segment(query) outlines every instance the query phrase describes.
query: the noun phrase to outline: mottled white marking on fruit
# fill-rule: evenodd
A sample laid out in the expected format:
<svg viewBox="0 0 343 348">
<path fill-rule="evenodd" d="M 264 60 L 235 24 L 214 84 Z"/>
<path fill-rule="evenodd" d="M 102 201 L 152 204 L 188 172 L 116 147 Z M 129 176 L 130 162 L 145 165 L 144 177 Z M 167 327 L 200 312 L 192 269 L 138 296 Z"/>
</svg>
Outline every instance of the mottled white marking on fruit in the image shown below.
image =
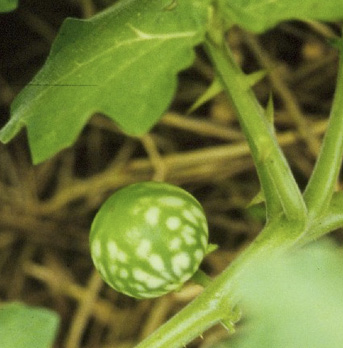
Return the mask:
<svg viewBox="0 0 343 348">
<path fill-rule="evenodd" d="M 113 241 L 109 241 L 107 245 L 107 248 L 110 258 L 114 260 L 115 259 L 117 258 L 118 250 L 117 244 Z"/>
<path fill-rule="evenodd" d="M 112 264 L 109 269 L 111 273 L 111 274 L 115 275 L 118 269 L 118 266 L 116 264 Z"/>
<path fill-rule="evenodd" d="M 142 285 L 138 283 L 134 283 L 136 284 L 132 284 L 132 288 L 139 291 L 143 291 L 147 289 Z"/>
<path fill-rule="evenodd" d="M 173 275 L 169 273 L 170 271 L 169 269 L 168 271 L 166 270 L 162 271 L 160 271 L 160 276 L 167 280 L 175 280 Z"/>
<path fill-rule="evenodd" d="M 166 282 L 165 280 L 160 278 L 155 277 L 151 277 L 147 282 L 147 287 L 150 289 L 155 289 L 159 288 L 164 287 L 164 286 Z"/>
<path fill-rule="evenodd" d="M 133 240 L 139 240 L 137 239 L 141 238 L 141 234 L 138 228 L 132 228 L 128 230 L 127 230 L 126 234 L 128 238 L 128 239 Z"/>
<path fill-rule="evenodd" d="M 165 285 L 164 289 L 170 291 L 177 289 L 180 285 L 178 284 L 167 284 L 169 285 Z"/>
<path fill-rule="evenodd" d="M 179 228 L 181 224 L 181 219 L 175 216 L 171 216 L 166 220 L 166 224 L 167 228 L 173 231 Z"/>
<path fill-rule="evenodd" d="M 187 281 L 187 280 L 191 278 L 192 274 L 193 273 L 186 273 L 181 277 L 180 282 L 183 283 Z"/>
<path fill-rule="evenodd" d="M 165 280 L 152 275 L 149 273 L 141 269 L 137 268 L 134 268 L 132 272 L 133 276 L 136 280 L 141 282 L 145 284 L 149 289 L 152 289 L 157 288 L 165 284 Z"/>
<path fill-rule="evenodd" d="M 113 241 L 109 241 L 107 245 L 108 252 L 111 259 L 114 260 L 118 260 L 121 262 L 126 262 L 128 257 L 126 253 L 118 248 L 117 244 Z"/>
<path fill-rule="evenodd" d="M 193 215 L 191 211 L 187 210 L 183 210 L 182 214 L 187 220 L 196 225 L 197 225 L 197 220 L 194 215 Z"/>
<path fill-rule="evenodd" d="M 159 220 L 160 210 L 158 207 L 150 207 L 145 213 L 145 221 L 149 224 L 154 226 L 158 224 Z"/>
<path fill-rule="evenodd" d="M 181 238 L 177 237 L 174 238 L 170 241 L 169 248 L 171 251 L 179 250 L 181 247 L 182 242 Z"/>
<path fill-rule="evenodd" d="M 141 291 L 143 292 L 138 292 L 134 294 L 135 296 L 135 297 L 148 299 L 149 297 L 148 295 L 150 294 L 146 292 Z"/>
<path fill-rule="evenodd" d="M 136 255 L 141 258 L 146 258 L 151 251 L 152 245 L 151 241 L 147 239 L 142 239 L 136 250 Z"/>
<path fill-rule="evenodd" d="M 200 210 L 201 209 L 195 206 L 193 206 L 191 207 L 191 211 L 196 217 L 201 218 L 205 217 L 204 216 L 203 212 Z"/>
<path fill-rule="evenodd" d="M 153 292 L 153 293 L 149 290 L 150 291 L 145 291 L 139 292 L 136 294 L 135 295 L 139 298 L 143 298 L 147 299 L 155 297 L 158 297 L 165 293 L 166 292 Z"/>
<path fill-rule="evenodd" d="M 125 279 L 128 278 L 129 273 L 128 272 L 126 269 L 122 269 L 119 271 L 119 275 L 120 277 Z"/>
<path fill-rule="evenodd" d="M 121 289 L 125 288 L 125 284 L 121 281 L 117 279 L 116 278 L 115 287 L 116 287 L 120 289 Z"/>
<path fill-rule="evenodd" d="M 180 198 L 175 197 L 171 196 L 167 196 L 159 199 L 159 203 L 160 203 L 167 206 L 174 207 L 181 207 L 185 204 L 183 200 Z"/>
<path fill-rule="evenodd" d="M 95 257 L 98 258 L 101 256 L 101 244 L 99 240 L 97 239 L 93 241 L 92 246 L 92 252 Z"/>
<path fill-rule="evenodd" d="M 132 209 L 132 213 L 135 215 L 139 214 L 150 205 L 148 199 L 140 198 L 142 199 L 138 199 L 136 203 L 133 207 Z"/>
<path fill-rule="evenodd" d="M 156 270 L 162 272 L 164 269 L 165 271 L 165 265 L 163 260 L 161 256 L 157 254 L 153 254 L 149 256 L 149 262 L 152 268 Z"/>
<path fill-rule="evenodd" d="M 196 230 L 192 227 L 190 225 L 186 225 L 182 228 L 181 233 L 181 234 L 185 234 L 194 235 L 196 234 Z"/>
<path fill-rule="evenodd" d="M 122 250 L 118 250 L 117 258 L 120 262 L 125 263 L 127 262 L 128 258 L 127 254 L 123 251 Z"/>
<path fill-rule="evenodd" d="M 183 239 L 184 239 L 186 244 L 189 245 L 193 245 L 197 243 L 197 241 L 194 237 L 189 235 L 190 234 L 183 234 Z"/>
<path fill-rule="evenodd" d="M 204 254 L 203 250 L 199 249 L 197 249 L 194 253 L 194 255 L 195 259 L 199 261 L 203 258 Z"/>
<path fill-rule="evenodd" d="M 171 262 L 173 271 L 176 275 L 181 276 L 183 270 L 188 268 L 190 265 L 191 260 L 190 259 L 189 255 L 185 252 L 182 252 L 172 257 Z"/>
</svg>

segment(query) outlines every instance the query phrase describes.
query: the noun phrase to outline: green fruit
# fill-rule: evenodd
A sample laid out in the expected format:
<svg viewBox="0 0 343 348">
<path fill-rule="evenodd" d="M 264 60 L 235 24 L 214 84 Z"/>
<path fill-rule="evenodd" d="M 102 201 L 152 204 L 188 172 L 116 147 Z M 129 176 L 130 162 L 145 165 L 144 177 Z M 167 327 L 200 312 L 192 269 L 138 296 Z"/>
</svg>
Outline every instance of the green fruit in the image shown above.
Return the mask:
<svg viewBox="0 0 343 348">
<path fill-rule="evenodd" d="M 178 288 L 196 272 L 207 250 L 208 242 L 208 229 L 205 214 L 199 202 L 190 194 L 184 190 L 170 184 L 153 182 L 142 182 L 125 187 L 113 194 L 101 207 L 92 224 L 90 238 L 90 248 L 93 261 L 105 282 L 118 291 L 136 298 L 151 298 L 160 296 Z"/>
</svg>

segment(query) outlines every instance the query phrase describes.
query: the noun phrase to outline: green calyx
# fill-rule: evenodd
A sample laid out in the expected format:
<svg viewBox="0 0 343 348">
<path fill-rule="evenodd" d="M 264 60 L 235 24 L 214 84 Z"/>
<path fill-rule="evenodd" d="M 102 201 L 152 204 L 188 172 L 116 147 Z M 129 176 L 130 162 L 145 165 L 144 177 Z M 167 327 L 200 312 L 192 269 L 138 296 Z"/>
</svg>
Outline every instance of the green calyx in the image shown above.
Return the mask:
<svg viewBox="0 0 343 348">
<path fill-rule="evenodd" d="M 200 204 L 191 194 L 180 188 L 166 183 L 148 182 L 143 182 L 127 186 L 114 193 L 101 207 L 94 220 L 91 228 L 90 241 L 91 255 L 95 265 L 105 282 L 118 291 L 136 298 L 151 298 L 160 296 L 177 289 L 196 272 L 208 249 L 208 229 L 205 214 Z"/>
</svg>

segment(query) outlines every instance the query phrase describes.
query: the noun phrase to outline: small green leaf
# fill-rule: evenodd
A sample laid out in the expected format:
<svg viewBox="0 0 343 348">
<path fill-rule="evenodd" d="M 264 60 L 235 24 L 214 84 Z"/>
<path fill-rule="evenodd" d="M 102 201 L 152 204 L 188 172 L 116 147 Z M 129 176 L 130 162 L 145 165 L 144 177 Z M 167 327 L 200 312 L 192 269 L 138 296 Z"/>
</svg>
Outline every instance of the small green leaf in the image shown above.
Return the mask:
<svg viewBox="0 0 343 348">
<path fill-rule="evenodd" d="M 0 348 L 26 348 L 30 347 L 39 348 L 46 348 L 51 347 L 55 338 L 57 332 L 59 321 L 57 314 L 52 311 L 43 308 L 26 306 L 26 305 L 19 303 L 11 303 L 0 306 Z"/>
<path fill-rule="evenodd" d="M 0 0 L 0 12 L 9 12 L 15 10 L 18 6 L 18 0 Z"/>
<path fill-rule="evenodd" d="M 233 1 L 229 0 L 220 0 L 223 8 L 232 23 L 236 23 L 246 29 L 255 32 L 261 33 L 273 27 L 282 21 L 291 20 L 314 20 L 333 21 L 343 19 L 343 1 L 339 0 L 332 0 L 328 1 L 318 0 L 305 0 L 301 1 L 297 0 L 237 0 Z"/>
<path fill-rule="evenodd" d="M 114 6 L 88 20 L 66 19 L 53 45 L 47 62 L 33 80 L 18 96 L 13 103 L 11 119 L 0 133 L 0 140 L 5 143 L 12 139 L 23 126 L 27 127 L 30 147 L 34 163 L 43 161 L 62 149 L 72 144 L 91 115 L 96 112 L 101 112 L 112 118 L 122 130 L 132 135 L 142 135 L 156 123 L 168 106 L 176 89 L 177 73 L 191 64 L 194 58 L 193 47 L 202 41 L 206 29 L 209 0 L 178 0 L 176 6 L 166 11 L 172 0 L 125 0 L 119 2 Z"/>
</svg>

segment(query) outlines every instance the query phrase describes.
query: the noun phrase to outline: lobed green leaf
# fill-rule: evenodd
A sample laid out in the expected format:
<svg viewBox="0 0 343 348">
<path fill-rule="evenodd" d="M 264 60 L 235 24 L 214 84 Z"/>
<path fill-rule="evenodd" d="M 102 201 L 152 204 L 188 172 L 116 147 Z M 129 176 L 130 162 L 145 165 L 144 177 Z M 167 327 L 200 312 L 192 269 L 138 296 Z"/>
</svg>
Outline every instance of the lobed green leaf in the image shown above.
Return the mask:
<svg viewBox="0 0 343 348">
<path fill-rule="evenodd" d="M 36 164 L 50 157 L 60 150 L 72 144 L 91 115 L 99 111 L 112 118 L 122 130 L 132 135 L 140 135 L 146 132 L 156 123 L 168 106 L 176 89 L 177 73 L 191 64 L 194 58 L 193 47 L 202 41 L 207 25 L 209 0 L 179 0 L 171 7 L 172 0 L 125 0 L 88 20 L 67 19 L 62 26 L 44 66 L 32 81 L 18 96 L 13 102 L 11 119 L 0 133 L 0 140 L 5 143 L 11 140 L 22 127 L 26 126 L 33 160 Z"/>
<path fill-rule="evenodd" d="M 222 8 L 229 17 L 233 24 L 237 24 L 242 27 L 253 32 L 261 33 L 273 27 L 282 21 L 291 20 L 314 20 L 333 21 L 343 19 L 343 2 L 339 0 L 321 1 L 323 0 L 305 0 L 301 1 L 297 0 L 237 0 L 233 1 L 229 0 L 220 0 Z"/>
</svg>

